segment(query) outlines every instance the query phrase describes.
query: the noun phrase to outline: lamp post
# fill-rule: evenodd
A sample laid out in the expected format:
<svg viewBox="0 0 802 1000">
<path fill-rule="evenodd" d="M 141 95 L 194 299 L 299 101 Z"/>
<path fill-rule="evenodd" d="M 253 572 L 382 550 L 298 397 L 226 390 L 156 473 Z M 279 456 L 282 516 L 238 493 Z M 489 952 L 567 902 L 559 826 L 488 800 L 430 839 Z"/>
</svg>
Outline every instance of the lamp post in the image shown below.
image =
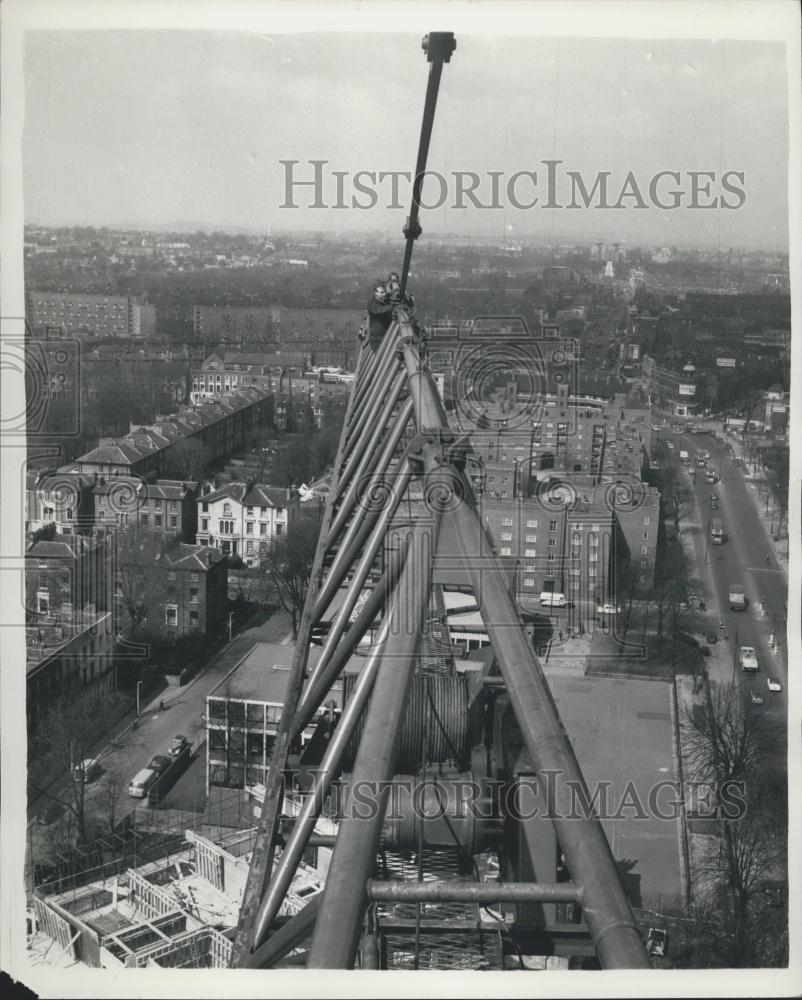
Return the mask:
<svg viewBox="0 0 802 1000">
<path fill-rule="evenodd" d="M 140 716 L 140 688 L 143 683 L 143 680 L 138 680 L 136 687 L 136 702 L 137 710 L 136 714 L 138 719 Z"/>
<path fill-rule="evenodd" d="M 705 565 L 709 565 L 710 534 L 711 528 L 711 520 L 709 516 L 708 518 L 707 528 L 706 535 L 705 558 Z"/>
<path fill-rule="evenodd" d="M 228 641 L 231 642 L 232 640 L 232 625 L 234 616 L 234 612 L 230 612 L 228 616 L 227 631 L 228 629 Z"/>
</svg>

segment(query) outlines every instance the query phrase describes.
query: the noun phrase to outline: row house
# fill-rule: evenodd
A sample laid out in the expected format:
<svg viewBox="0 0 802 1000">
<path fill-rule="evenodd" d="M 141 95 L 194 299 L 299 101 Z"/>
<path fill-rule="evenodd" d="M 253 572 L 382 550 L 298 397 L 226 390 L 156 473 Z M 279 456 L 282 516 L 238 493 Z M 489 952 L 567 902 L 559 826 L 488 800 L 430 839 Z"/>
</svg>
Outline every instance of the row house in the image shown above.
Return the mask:
<svg viewBox="0 0 802 1000">
<path fill-rule="evenodd" d="M 258 566 L 261 558 L 269 549 L 276 539 L 287 534 L 298 515 L 300 502 L 297 490 L 289 490 L 249 482 L 228 484 L 201 497 L 199 503 L 197 542 L 201 545 L 218 549 L 224 553 L 241 557 L 247 566 Z"/>
<path fill-rule="evenodd" d="M 181 407 L 177 413 L 166 417 L 157 416 L 153 424 L 132 426 L 128 434 L 119 439 L 103 438 L 95 449 L 77 458 L 66 470 L 88 474 L 97 473 L 106 477 L 135 476 L 150 478 L 169 473 L 172 461 L 171 449 L 185 441 L 198 441 L 205 447 L 209 461 L 228 454 L 244 443 L 247 437 L 266 419 L 268 393 L 262 389 L 249 387 L 235 393 L 231 393 L 197 405 Z"/>
<path fill-rule="evenodd" d="M 93 519 L 96 530 L 136 526 L 170 538 L 194 543 L 197 527 L 197 496 L 200 483 L 191 481 L 165 480 L 147 482 L 134 478 L 116 477 L 111 479 L 99 479 L 92 489 L 94 504 Z"/>
<path fill-rule="evenodd" d="M 214 352 L 202 361 L 200 365 L 192 368 L 191 379 L 190 400 L 194 403 L 204 399 L 212 399 L 226 393 L 248 387 L 266 388 L 271 385 L 270 377 L 285 374 L 289 376 L 302 374 L 308 364 L 308 355 L 294 353 L 284 354 L 232 352 Z"/>
</svg>

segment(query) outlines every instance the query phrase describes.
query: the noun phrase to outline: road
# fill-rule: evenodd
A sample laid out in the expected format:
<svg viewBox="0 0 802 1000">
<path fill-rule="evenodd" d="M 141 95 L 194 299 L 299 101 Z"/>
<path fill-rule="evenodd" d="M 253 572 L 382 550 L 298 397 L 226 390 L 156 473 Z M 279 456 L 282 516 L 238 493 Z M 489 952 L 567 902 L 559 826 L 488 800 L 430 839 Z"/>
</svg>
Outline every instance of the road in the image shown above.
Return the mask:
<svg viewBox="0 0 802 1000">
<path fill-rule="evenodd" d="M 711 626 L 724 623 L 728 656 L 718 655 L 719 680 L 736 680 L 762 696 L 766 705 L 786 709 L 787 656 L 785 610 L 787 598 L 787 582 L 749 491 L 757 488 L 745 479 L 743 470 L 735 467 L 725 445 L 716 441 L 708 434 L 681 434 L 664 428 L 658 437 L 674 444 L 676 455 L 682 449 L 687 450 L 692 460 L 702 451 L 710 451 L 709 465 L 719 474 L 720 482 L 712 485 L 705 481 L 704 469 L 693 464 L 687 471 L 693 487 L 693 501 L 685 519 L 694 551 L 695 575 L 702 581 Z M 735 662 L 736 647 L 750 644 L 756 649 L 760 668 L 756 674 L 745 674 Z M 732 583 L 743 584 L 749 603 L 746 612 L 732 611 L 729 606 L 729 588 Z M 725 540 L 721 545 L 707 544 L 711 517 L 718 517 L 722 522 Z M 781 693 L 769 693 L 766 682 L 769 676 L 779 679 L 784 687 Z M 719 509 L 712 510 L 710 504 L 711 493 L 718 497 Z M 776 650 L 768 643 L 773 633 L 778 643 Z"/>
<path fill-rule="evenodd" d="M 173 736 L 182 733 L 192 742 L 194 751 L 203 748 L 205 737 L 201 716 L 206 710 L 206 697 L 249 651 L 256 642 L 284 642 L 289 640 L 289 617 L 281 610 L 260 625 L 247 628 L 230 643 L 226 644 L 194 680 L 183 688 L 169 688 L 151 702 L 143 706 L 136 730 L 128 727 L 119 735 L 119 745 L 110 744 L 96 754 L 102 770 L 100 776 L 86 786 L 86 814 L 108 815 L 109 808 L 107 804 L 110 786 L 115 783 L 120 787 L 117 799 L 117 815 L 121 818 L 143 802 L 127 795 L 128 781 L 157 754 L 166 754 Z M 43 808 L 41 800 L 29 808 L 28 848 L 38 862 L 48 853 L 54 840 L 53 829 L 57 823 L 67 823 L 70 813 L 47 826 L 36 823 L 35 814 Z M 72 790 L 66 777 L 63 783 L 49 790 L 52 797 L 71 803 Z M 161 710 L 158 703 L 163 699 L 165 708 Z"/>
</svg>

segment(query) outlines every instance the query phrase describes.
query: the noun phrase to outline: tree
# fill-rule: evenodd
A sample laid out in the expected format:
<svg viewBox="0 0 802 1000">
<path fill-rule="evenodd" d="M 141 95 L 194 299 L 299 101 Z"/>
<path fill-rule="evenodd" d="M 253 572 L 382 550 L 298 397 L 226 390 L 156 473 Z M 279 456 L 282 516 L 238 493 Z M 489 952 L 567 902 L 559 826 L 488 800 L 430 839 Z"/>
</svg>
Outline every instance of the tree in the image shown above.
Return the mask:
<svg viewBox="0 0 802 1000">
<path fill-rule="evenodd" d="M 730 683 L 713 687 L 706 683 L 703 703 L 686 712 L 683 721 L 683 744 L 693 778 L 712 783 L 717 799 L 737 781 L 744 795 L 745 810 L 718 810 L 720 837 L 718 846 L 700 867 L 700 875 L 718 891 L 720 902 L 729 915 L 733 948 L 730 964 L 741 966 L 756 964 L 755 936 L 752 932 L 755 920 L 755 898 L 767 877 L 784 874 L 787 849 L 785 834 L 787 826 L 785 781 L 779 777 L 776 765 L 780 741 L 771 717 L 752 701 L 747 689 Z"/>
<path fill-rule="evenodd" d="M 167 460 L 165 470 L 167 476 L 183 480 L 197 481 L 202 477 L 211 461 L 211 453 L 205 444 L 196 438 L 185 438 L 170 447 L 167 453 Z"/>
<path fill-rule="evenodd" d="M 165 543 L 158 535 L 139 526 L 133 526 L 123 529 L 118 529 L 115 536 L 116 554 L 116 595 L 118 599 L 118 614 L 125 620 L 129 636 L 140 637 L 146 634 L 161 636 L 164 632 L 164 605 L 169 595 L 168 581 L 161 560 Z"/>
<path fill-rule="evenodd" d="M 53 703 L 40 720 L 36 731 L 29 741 L 29 788 L 36 793 L 44 794 L 48 801 L 58 801 L 66 808 L 75 822 L 78 843 L 87 840 L 87 800 L 86 796 L 87 776 L 80 766 L 81 762 L 92 758 L 94 747 L 116 719 L 118 707 L 114 696 L 95 688 L 82 688 L 77 691 L 69 691 Z M 66 792 L 58 796 L 47 792 L 42 786 L 55 777 L 66 772 L 68 776 Z"/>
<path fill-rule="evenodd" d="M 287 535 L 277 538 L 261 560 L 267 574 L 266 584 L 268 592 L 275 595 L 281 606 L 291 616 L 293 640 L 297 640 L 299 620 L 305 601 L 320 529 L 320 520 L 315 518 L 301 518 L 291 528 Z"/>
<path fill-rule="evenodd" d="M 117 767 L 110 767 L 103 777 L 100 793 L 94 801 L 98 807 L 97 814 L 109 835 L 114 834 L 123 814 L 121 803 L 129 781 L 129 776 L 125 774 Z"/>
</svg>

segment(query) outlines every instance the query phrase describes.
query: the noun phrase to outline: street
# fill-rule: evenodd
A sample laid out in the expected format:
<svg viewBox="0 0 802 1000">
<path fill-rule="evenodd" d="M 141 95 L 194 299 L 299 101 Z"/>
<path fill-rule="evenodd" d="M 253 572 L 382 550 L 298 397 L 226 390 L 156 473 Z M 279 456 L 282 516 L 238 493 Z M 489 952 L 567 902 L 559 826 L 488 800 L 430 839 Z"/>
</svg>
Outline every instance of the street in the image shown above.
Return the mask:
<svg viewBox="0 0 802 1000">
<path fill-rule="evenodd" d="M 767 706 L 781 707 L 784 715 L 786 702 L 787 658 L 785 610 L 787 584 L 773 547 L 765 531 L 750 493 L 756 487 L 745 480 L 743 470 L 734 466 L 726 447 L 707 434 L 683 434 L 665 429 L 660 431 L 660 439 L 674 443 L 676 455 L 682 449 L 687 450 L 693 464 L 685 468 L 693 490 L 692 502 L 684 519 L 683 530 L 690 533 L 694 557 L 691 573 L 702 581 L 710 631 L 718 631 L 719 623 L 724 623 L 728 656 L 711 657 L 711 669 L 718 665 L 718 681 L 735 680 L 761 696 Z M 761 668 L 753 675 L 742 672 L 736 661 L 737 646 L 753 645 Z M 745 612 L 731 611 L 728 598 L 731 584 L 742 584 L 749 602 Z M 719 484 L 707 484 L 703 470 L 695 464 L 696 453 L 710 451 L 709 463 L 720 476 Z M 710 523 L 714 516 L 721 520 L 724 533 L 723 545 L 709 543 Z M 776 677 L 783 685 L 783 692 L 769 692 L 767 677 Z M 718 510 L 710 509 L 711 494 L 718 496 Z M 777 646 L 773 648 L 769 645 L 770 635 L 775 635 Z M 720 432 L 721 423 L 710 426 Z"/>
</svg>

